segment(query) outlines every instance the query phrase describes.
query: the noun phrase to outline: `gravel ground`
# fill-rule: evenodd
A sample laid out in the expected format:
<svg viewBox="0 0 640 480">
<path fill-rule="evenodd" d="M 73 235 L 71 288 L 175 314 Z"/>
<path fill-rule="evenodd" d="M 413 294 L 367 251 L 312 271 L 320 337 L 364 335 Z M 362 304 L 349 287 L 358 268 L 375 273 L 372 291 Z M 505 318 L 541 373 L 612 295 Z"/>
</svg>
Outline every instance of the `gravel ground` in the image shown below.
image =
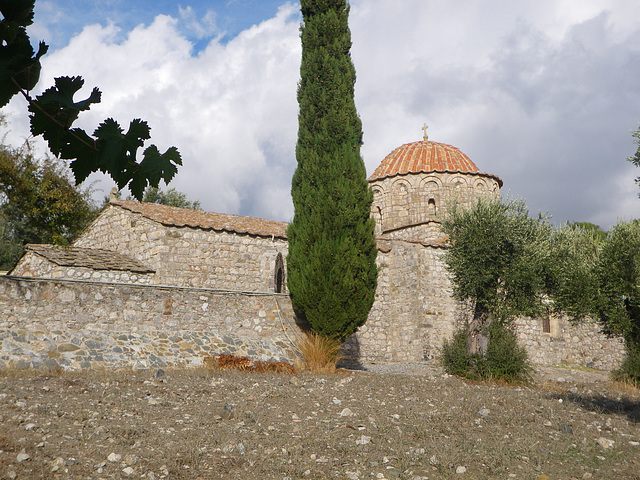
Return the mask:
<svg viewBox="0 0 640 480">
<path fill-rule="evenodd" d="M 341 371 L 335 375 L 242 373 L 236 371 L 190 370 L 51 373 L 32 371 L 17 371 L 0 373 L 0 478 L 7 479 L 326 479 L 596 479 L 640 480 L 640 392 L 609 381 L 603 372 L 573 369 L 541 369 L 531 386 L 477 384 L 446 375 L 437 368 L 424 365 L 367 365 L 365 371 Z"/>
</svg>

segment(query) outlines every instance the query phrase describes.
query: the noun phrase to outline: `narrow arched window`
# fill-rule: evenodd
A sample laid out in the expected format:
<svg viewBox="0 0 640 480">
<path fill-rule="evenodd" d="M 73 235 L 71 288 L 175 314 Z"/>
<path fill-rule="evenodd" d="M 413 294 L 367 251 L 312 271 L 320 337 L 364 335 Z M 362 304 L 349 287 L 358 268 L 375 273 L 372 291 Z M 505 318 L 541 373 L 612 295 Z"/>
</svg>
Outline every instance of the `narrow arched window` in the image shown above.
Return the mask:
<svg viewBox="0 0 640 480">
<path fill-rule="evenodd" d="M 428 199 L 427 210 L 429 215 L 434 216 L 436 215 L 436 202 L 434 198 L 430 198 Z"/>
<path fill-rule="evenodd" d="M 285 278 L 285 274 L 283 257 L 281 253 L 278 253 L 275 263 L 274 280 L 274 293 L 283 293 L 283 290 Z"/>
</svg>

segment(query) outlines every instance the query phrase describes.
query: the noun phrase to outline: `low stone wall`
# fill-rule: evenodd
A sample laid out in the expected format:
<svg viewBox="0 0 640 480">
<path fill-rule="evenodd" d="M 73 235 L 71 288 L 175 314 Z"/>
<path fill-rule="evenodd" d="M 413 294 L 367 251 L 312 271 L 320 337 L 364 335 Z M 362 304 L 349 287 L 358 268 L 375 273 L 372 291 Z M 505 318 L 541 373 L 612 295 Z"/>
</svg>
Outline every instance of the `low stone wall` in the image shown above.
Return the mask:
<svg viewBox="0 0 640 480">
<path fill-rule="evenodd" d="M 21 368 L 38 367 L 71 369 L 101 367 L 128 367 L 141 368 L 177 365 L 201 365 L 206 357 L 227 353 L 264 361 L 294 361 L 297 355 L 293 342 L 300 333 L 288 295 L 82 281 L 0 276 L 0 368 Z M 402 275 L 391 277 L 382 273 L 379 288 L 383 293 L 391 290 L 405 292 L 415 303 L 386 305 L 379 295 L 368 321 L 348 343 L 345 352 L 361 363 L 436 362 L 442 341 L 451 336 L 465 315 L 461 309 L 456 316 L 447 313 L 451 309 L 435 310 L 433 306 L 451 300 L 446 284 L 424 290 L 424 295 L 409 295 L 424 287 L 418 280 L 427 278 L 438 262 L 435 257 L 429 261 L 415 257 L 416 262 L 423 265 L 420 276 Z M 540 319 L 520 318 L 516 323 L 520 343 L 526 347 L 533 364 L 547 366 L 567 363 L 606 370 L 617 369 L 624 355 L 624 344 L 619 340 L 601 335 L 598 323 L 590 322 L 573 325 L 565 319 L 552 319 L 546 334 Z M 380 258 L 383 267 L 398 258 L 411 259 L 411 249 L 399 244 Z M 436 257 L 439 250 L 426 250 Z"/>
<path fill-rule="evenodd" d="M 293 361 L 297 355 L 293 342 L 299 330 L 296 325 L 288 296 L 280 294 L 256 294 L 217 290 L 101 283 L 2 276 L 0 280 L 0 368 L 15 367 L 19 368 L 40 367 L 73 369 L 95 367 L 148 367 L 176 365 L 201 365 L 205 357 L 226 353 L 264 361 Z"/>
<path fill-rule="evenodd" d="M 515 325 L 520 344 L 526 348 L 530 359 L 533 364 L 547 366 L 565 364 L 570 364 L 605 370 L 613 370 L 619 367 L 625 355 L 625 348 L 623 340 L 619 338 L 610 338 L 602 333 L 600 325 L 591 319 L 575 324 L 564 317 L 553 317 L 549 320 L 548 333 L 543 332 L 543 320 L 525 317 L 516 319 Z"/>
</svg>

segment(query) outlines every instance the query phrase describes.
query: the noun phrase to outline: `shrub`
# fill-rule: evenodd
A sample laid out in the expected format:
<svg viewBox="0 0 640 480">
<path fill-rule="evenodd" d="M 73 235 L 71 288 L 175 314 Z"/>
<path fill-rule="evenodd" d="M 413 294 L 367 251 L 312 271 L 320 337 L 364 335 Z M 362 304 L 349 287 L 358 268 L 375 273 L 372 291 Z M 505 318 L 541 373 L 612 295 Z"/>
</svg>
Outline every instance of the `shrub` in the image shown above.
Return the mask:
<svg viewBox="0 0 640 480">
<path fill-rule="evenodd" d="M 462 329 L 455 333 L 451 341 L 445 341 L 442 348 L 441 364 L 447 373 L 475 380 L 500 380 L 508 382 L 525 382 L 529 380 L 532 369 L 529 363 L 526 350 L 518 344 L 516 335 L 513 329 L 505 323 L 494 321 L 487 329 L 490 340 L 487 351 L 484 356 L 477 354 L 469 354 L 467 347 L 467 329 Z"/>
<path fill-rule="evenodd" d="M 468 353 L 467 348 L 467 335 L 465 329 L 459 329 L 454 335 L 451 340 L 445 340 L 442 347 L 441 354 L 441 363 L 445 371 L 449 374 L 463 377 L 467 377 L 471 370 L 472 364 L 471 357 Z"/>
<path fill-rule="evenodd" d="M 626 354 L 620 367 L 612 373 L 614 379 L 620 381 L 631 384 L 637 387 L 640 387 L 640 343 L 635 343 L 629 340 L 626 340 Z"/>
</svg>

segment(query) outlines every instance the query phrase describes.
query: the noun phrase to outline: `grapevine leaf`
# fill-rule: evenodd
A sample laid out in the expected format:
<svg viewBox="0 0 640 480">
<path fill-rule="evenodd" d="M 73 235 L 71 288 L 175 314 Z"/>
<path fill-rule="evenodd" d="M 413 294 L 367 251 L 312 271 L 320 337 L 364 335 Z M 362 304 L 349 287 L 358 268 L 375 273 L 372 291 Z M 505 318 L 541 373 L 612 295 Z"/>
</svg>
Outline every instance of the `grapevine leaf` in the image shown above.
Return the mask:
<svg viewBox="0 0 640 480">
<path fill-rule="evenodd" d="M 95 146 L 95 140 L 91 137 L 83 130 L 75 127 L 68 132 L 68 143 L 65 145 L 61 154 L 61 158 L 68 159 L 74 159 L 70 164 L 71 171 L 72 170 L 77 184 L 82 183 L 89 175 L 97 170 L 98 158 L 98 152 Z"/>
<path fill-rule="evenodd" d="M 97 137 L 97 147 L 99 151 L 98 167 L 103 171 L 110 174 L 119 184 L 120 189 L 125 185 L 120 185 L 121 181 L 117 177 L 119 173 L 127 170 L 129 164 L 136 164 L 136 150 L 143 146 L 144 140 L 149 138 L 149 128 L 146 122 L 138 119 L 131 122 L 129 130 L 125 135 L 119 124 L 114 119 L 107 119 L 94 131 L 94 136 Z M 126 182 L 130 179 L 130 175 L 125 175 L 122 181 L 126 186 Z"/>
<path fill-rule="evenodd" d="M 35 0 L 0 0 L 0 13 L 2 13 L 5 22 L 12 22 L 22 27 L 26 27 L 33 24 Z"/>
<path fill-rule="evenodd" d="M 28 99 L 32 134 L 43 136 L 53 154 L 71 161 L 70 165 L 77 183 L 82 183 L 92 172 L 101 171 L 110 175 L 121 189 L 128 184 L 135 197 L 141 199 L 147 184 L 157 185 L 162 178 L 167 184 L 176 174 L 178 165 L 182 164 L 178 150 L 173 146 L 162 155 L 154 145 L 145 150 L 142 162 L 136 162 L 137 152 L 150 137 L 150 129 L 145 121 L 138 119 L 132 121 L 126 134 L 115 120 L 110 118 L 101 123 L 92 136 L 78 128 L 71 128 L 81 111 L 89 110 L 91 105 L 101 101 L 101 92 L 95 87 L 87 99 L 75 102 L 74 97 L 84 85 L 84 81 L 80 76 L 55 78 L 55 84 L 33 100 L 28 93 L 38 82 L 41 69 L 40 58 L 47 53 L 48 47 L 44 42 L 40 42 L 37 54 L 33 49 L 25 28 L 33 23 L 35 0 L 0 0 L 0 12 L 3 17 L 0 21 L 0 108 L 8 104 L 14 95 L 21 92 Z"/>
<path fill-rule="evenodd" d="M 144 157 L 141 163 L 133 165 L 128 169 L 127 173 L 130 179 L 129 189 L 134 197 L 141 200 L 145 189 L 149 185 L 157 188 L 161 179 L 168 184 L 178 171 L 176 165 L 182 165 L 181 156 L 175 147 L 170 148 L 162 155 L 154 144 L 144 150 Z"/>
<path fill-rule="evenodd" d="M 119 124 L 112 118 L 108 118 L 100 124 L 93 134 L 97 139 L 96 145 L 98 149 L 98 168 L 105 173 L 113 173 L 123 170 L 127 163 L 126 150 L 124 143 L 124 138 L 123 131 Z"/>
<path fill-rule="evenodd" d="M 5 44 L 0 44 L 0 107 L 5 106 L 15 94 L 19 93 L 21 88 L 28 91 L 34 87 L 39 79 L 41 67 L 40 64 L 40 58 L 46 53 L 48 46 L 42 42 L 40 42 L 38 53 L 34 56 L 34 50 L 23 27 L 17 30 L 13 40 Z"/>
<path fill-rule="evenodd" d="M 51 151 L 54 155 L 59 156 L 66 145 L 73 141 L 68 135 L 68 130 L 81 111 L 89 109 L 91 104 L 100 102 L 101 94 L 96 87 L 87 99 L 77 102 L 73 102 L 73 96 L 84 84 L 82 77 L 60 77 L 55 79 L 55 86 L 49 88 L 30 103 L 29 107 L 31 123 L 31 131 L 34 136 L 42 135 L 48 143 Z"/>
<path fill-rule="evenodd" d="M 177 172 L 177 165 L 182 165 L 182 159 L 176 147 L 170 147 L 165 153 L 161 154 L 155 145 L 150 145 L 144 152 L 144 158 L 141 163 L 141 167 L 145 173 L 150 183 L 153 187 L 157 187 L 161 179 L 167 184 L 171 181 Z"/>
<path fill-rule="evenodd" d="M 148 184 L 148 181 L 141 172 L 139 168 L 137 168 L 131 172 L 132 176 L 131 180 L 129 183 L 128 187 L 134 197 L 140 201 L 142 200 L 143 194 Z"/>
</svg>

